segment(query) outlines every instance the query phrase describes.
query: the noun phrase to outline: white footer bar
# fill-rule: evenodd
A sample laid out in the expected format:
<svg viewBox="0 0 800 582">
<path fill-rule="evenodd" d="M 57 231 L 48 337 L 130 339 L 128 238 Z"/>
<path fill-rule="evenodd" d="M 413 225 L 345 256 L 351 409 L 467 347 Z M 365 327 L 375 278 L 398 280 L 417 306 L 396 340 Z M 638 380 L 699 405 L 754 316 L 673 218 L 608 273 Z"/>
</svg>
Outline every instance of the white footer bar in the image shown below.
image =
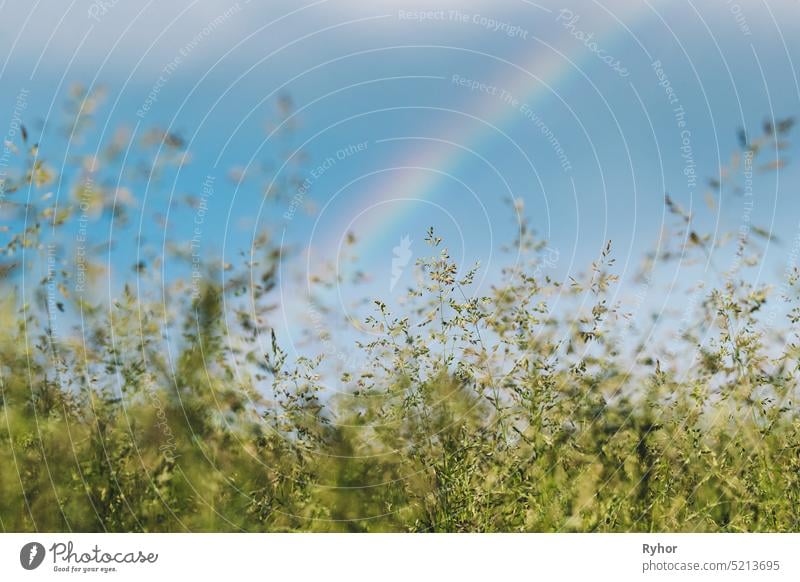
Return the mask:
<svg viewBox="0 0 800 582">
<path fill-rule="evenodd" d="M 140 580 L 194 579 L 238 582 L 257 575 L 259 580 L 375 581 L 380 580 L 426 581 L 547 580 L 624 581 L 628 580 L 759 581 L 800 580 L 800 534 L 452 534 L 448 535 L 372 534 L 1 534 L 0 539 L 0 580 Z"/>
</svg>

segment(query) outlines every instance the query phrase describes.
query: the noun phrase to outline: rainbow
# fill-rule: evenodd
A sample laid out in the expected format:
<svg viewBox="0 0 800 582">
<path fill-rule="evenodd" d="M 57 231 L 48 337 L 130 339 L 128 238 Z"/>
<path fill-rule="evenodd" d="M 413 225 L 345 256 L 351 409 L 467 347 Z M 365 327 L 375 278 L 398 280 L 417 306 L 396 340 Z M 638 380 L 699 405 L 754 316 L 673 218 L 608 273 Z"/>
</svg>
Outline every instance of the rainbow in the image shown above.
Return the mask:
<svg viewBox="0 0 800 582">
<path fill-rule="evenodd" d="M 522 120 L 521 110 L 496 95 L 483 94 L 479 97 L 484 105 L 476 112 L 467 113 L 442 108 L 443 116 L 457 116 L 465 122 L 452 125 L 445 125 L 433 134 L 443 138 L 426 140 L 410 139 L 409 154 L 389 167 L 401 172 L 390 171 L 382 173 L 386 178 L 380 186 L 349 190 L 343 203 L 345 216 L 352 217 L 370 207 L 371 225 L 355 233 L 360 240 L 370 240 L 370 248 L 379 248 L 386 224 L 398 218 L 396 206 L 388 203 L 397 200 L 428 200 L 434 198 L 448 175 L 457 173 L 460 167 L 475 160 L 473 151 L 490 136 L 504 133 L 502 128 Z M 565 29 L 559 45 L 554 46 L 534 37 L 524 42 L 535 44 L 532 55 L 521 65 L 493 56 L 504 72 L 487 85 L 501 89 L 532 111 L 543 101 L 558 96 L 557 88 L 572 77 L 583 75 L 580 65 L 599 58 Z M 309 253 L 316 254 L 317 250 L 328 252 L 340 248 L 347 233 L 338 222 L 338 229 L 330 228 L 318 234 L 319 223 L 314 226 Z M 628 24 L 647 11 L 648 3 L 631 3 L 623 11 Z M 587 31 L 593 32 L 598 44 L 613 45 L 613 37 L 607 41 L 603 40 L 611 28 L 611 24 L 602 27 L 586 24 Z M 489 55 L 465 48 L 429 45 L 418 48 L 462 51 L 485 57 Z M 330 199 L 320 211 L 321 216 L 334 199 Z M 616 26 L 628 30 L 627 25 L 619 21 Z M 559 14 L 551 12 L 555 26 L 556 19 Z"/>
</svg>

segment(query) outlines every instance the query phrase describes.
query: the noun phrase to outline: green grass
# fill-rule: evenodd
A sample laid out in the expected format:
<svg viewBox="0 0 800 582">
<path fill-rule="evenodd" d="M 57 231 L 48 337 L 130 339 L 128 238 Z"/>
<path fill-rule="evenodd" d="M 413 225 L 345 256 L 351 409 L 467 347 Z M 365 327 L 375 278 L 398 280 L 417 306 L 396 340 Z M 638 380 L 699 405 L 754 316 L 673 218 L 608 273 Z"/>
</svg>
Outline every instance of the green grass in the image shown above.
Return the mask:
<svg viewBox="0 0 800 582">
<path fill-rule="evenodd" d="M 619 298 L 610 242 L 589 270 L 566 285 L 550 280 L 541 268 L 547 249 L 523 227 L 513 249 L 523 255 L 490 291 L 474 297 L 473 273 L 456 266 L 432 229 L 427 235 L 431 256 L 417 264 L 419 281 L 399 314 L 378 299 L 360 325 L 371 332 L 369 343 L 351 346 L 325 330 L 306 358 L 289 359 L 272 329 L 280 314 L 273 301 L 279 252 L 265 235 L 242 264 L 229 266 L 224 289 L 218 282 L 219 264 L 205 260 L 197 297 L 192 297 L 190 280 L 159 281 L 158 268 L 139 265 L 119 297 L 109 304 L 101 299 L 106 284 L 96 264 L 90 265 L 87 294 L 76 293 L 75 258 L 61 246 L 50 272 L 39 278 L 51 252 L 46 234 L 78 221 L 78 204 L 29 208 L 28 228 L 8 232 L 3 252 L 8 264 L 0 303 L 0 526 L 5 531 L 444 531 L 452 532 L 655 531 L 800 531 L 800 408 L 797 403 L 797 269 L 780 291 L 748 284 L 747 260 L 721 275 L 718 289 L 703 288 L 680 330 L 661 327 L 654 338 L 630 323 Z M 37 154 L 21 153 L 18 181 L 7 183 L 9 198 L 29 187 L 46 191 L 55 177 Z M 716 244 L 693 229 L 691 217 L 668 198 L 676 225 L 673 237 L 688 255 L 702 259 Z M 324 343 L 357 353 L 361 365 L 348 369 L 321 347 Z M 762 315 L 776 305 L 789 316 L 769 323 Z M 735 256 L 749 258 L 753 245 L 741 240 Z M 334 375 L 346 389 L 335 393 L 324 386 Z M 666 246 L 643 268 L 668 261 Z M 84 174 L 72 188 L 77 193 L 88 183 Z M 26 272 L 25 295 L 15 268 Z M 342 282 L 320 280 L 321 289 Z"/>
</svg>

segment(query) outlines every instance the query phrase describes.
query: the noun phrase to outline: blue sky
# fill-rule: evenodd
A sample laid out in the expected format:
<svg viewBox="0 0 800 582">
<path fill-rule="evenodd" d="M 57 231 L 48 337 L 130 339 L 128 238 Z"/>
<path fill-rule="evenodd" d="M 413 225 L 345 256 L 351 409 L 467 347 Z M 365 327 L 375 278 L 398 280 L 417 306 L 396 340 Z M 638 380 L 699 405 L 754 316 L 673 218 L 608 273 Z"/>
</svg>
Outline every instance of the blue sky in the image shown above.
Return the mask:
<svg viewBox="0 0 800 582">
<path fill-rule="evenodd" d="M 697 230 L 737 230 L 742 220 L 742 198 L 724 188 L 715 211 L 706 207 L 707 184 L 737 146 L 737 128 L 759 133 L 764 118 L 780 119 L 797 113 L 800 97 L 794 56 L 800 55 L 800 5 L 794 1 L 601 2 L 453 1 L 434 2 L 329 0 L 311 3 L 223 1 L 151 3 L 47 0 L 33 3 L 0 2 L 0 46 L 4 127 L 21 88 L 29 91 L 25 113 L 28 127 L 43 128 L 40 151 L 58 168 L 65 150 L 54 131 L 64 96 L 72 83 L 106 86 L 109 94 L 85 143 L 73 151 L 88 152 L 110 140 L 114 126 L 128 124 L 136 140 L 152 125 L 168 127 L 187 141 L 193 160 L 142 191 L 142 185 L 129 184 L 138 201 L 128 233 L 142 221 L 142 236 L 157 250 L 166 233 L 185 242 L 192 236 L 192 212 L 175 204 L 186 194 L 200 194 L 207 175 L 217 177 L 202 235 L 203 252 L 233 257 L 248 246 L 256 227 L 270 228 L 277 238 L 305 251 L 287 269 L 282 287 L 295 300 L 301 294 L 289 272 L 303 273 L 336 258 L 345 233 L 354 232 L 360 268 L 370 274 L 369 292 L 391 295 L 412 282 L 409 268 L 392 287 L 393 249 L 408 235 L 413 259 L 425 253 L 424 230 L 433 225 L 447 238 L 454 256 L 483 262 L 487 286 L 498 273 L 501 246 L 514 238 L 514 216 L 506 198 L 521 199 L 533 225 L 560 257 L 554 270 L 561 278 L 586 267 L 607 239 L 613 239 L 624 288 L 633 289 L 633 269 L 665 223 L 664 191 L 683 206 L 696 209 Z M 752 221 L 775 231 L 786 243 L 769 248 L 762 277 L 778 277 L 791 255 L 791 241 L 798 233 L 797 168 L 791 164 L 779 173 L 757 173 Z M 313 211 L 299 209 L 287 220 L 292 196 L 265 201 L 264 186 L 274 178 L 281 185 L 290 173 L 275 173 L 300 145 L 305 159 L 291 174 L 306 184 L 301 198 Z M 279 95 L 290 95 L 298 112 L 290 138 L 271 133 Z M 137 250 L 133 237 L 120 234 L 113 265 L 130 264 Z M 670 265 L 667 277 L 697 278 L 685 267 Z M 228 177 L 231 168 L 247 168 L 245 179 L 238 185 Z M 108 237 L 107 223 L 91 231 L 99 243 Z M 151 220 L 157 214 L 171 217 L 165 228 Z M 117 168 L 122 187 L 128 178 Z M 685 172 L 697 172 L 694 184 Z"/>
</svg>

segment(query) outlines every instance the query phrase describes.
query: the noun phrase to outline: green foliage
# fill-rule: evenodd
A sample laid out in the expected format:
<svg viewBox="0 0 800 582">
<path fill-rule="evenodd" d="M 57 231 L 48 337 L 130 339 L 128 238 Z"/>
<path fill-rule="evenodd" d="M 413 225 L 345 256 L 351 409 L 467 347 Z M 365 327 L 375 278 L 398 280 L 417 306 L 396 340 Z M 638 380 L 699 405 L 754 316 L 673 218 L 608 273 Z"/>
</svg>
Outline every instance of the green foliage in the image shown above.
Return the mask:
<svg viewBox="0 0 800 582">
<path fill-rule="evenodd" d="M 545 249 L 523 223 L 515 249 L 523 255 L 489 293 L 474 295 L 475 269 L 462 271 L 432 228 L 427 235 L 431 256 L 418 262 L 419 282 L 408 294 L 403 313 L 395 313 L 380 299 L 362 323 L 373 339 L 357 347 L 364 365 L 337 371 L 344 389 L 334 393 L 324 385 L 333 373 L 329 356 L 291 358 L 269 323 L 276 318 L 273 289 L 281 254 L 266 235 L 257 239 L 242 265 L 225 265 L 225 284 L 211 276 L 221 266 L 206 258 L 196 294 L 179 277 L 159 284 L 151 296 L 140 285 L 127 285 L 113 302 L 67 292 L 75 279 L 65 252 L 38 292 L 24 296 L 12 277 L 4 279 L 0 318 L 0 525 L 4 531 L 709 531 L 800 531 L 800 410 L 797 391 L 799 345 L 791 325 L 797 321 L 796 272 L 782 295 L 749 284 L 737 267 L 716 290 L 703 292 L 689 325 L 662 341 L 636 334 L 614 298 L 617 284 L 610 242 L 587 273 L 564 285 L 541 275 Z M 46 262 L 49 252 L 40 227 L 29 224 L 24 232 L 10 233 L 4 253 L 13 259 L 24 248 Z M 710 243 L 691 229 L 691 219 L 668 198 L 668 207 L 678 218 L 684 241 L 702 256 Z M 790 302 L 787 324 L 779 329 L 758 318 L 771 303 Z M 47 187 L 46 164 L 39 159 L 21 176 L 25 186 Z M 71 218 L 41 211 L 39 221 L 61 229 Z M 51 294 L 59 294 L 57 311 L 52 310 Z"/>
</svg>

